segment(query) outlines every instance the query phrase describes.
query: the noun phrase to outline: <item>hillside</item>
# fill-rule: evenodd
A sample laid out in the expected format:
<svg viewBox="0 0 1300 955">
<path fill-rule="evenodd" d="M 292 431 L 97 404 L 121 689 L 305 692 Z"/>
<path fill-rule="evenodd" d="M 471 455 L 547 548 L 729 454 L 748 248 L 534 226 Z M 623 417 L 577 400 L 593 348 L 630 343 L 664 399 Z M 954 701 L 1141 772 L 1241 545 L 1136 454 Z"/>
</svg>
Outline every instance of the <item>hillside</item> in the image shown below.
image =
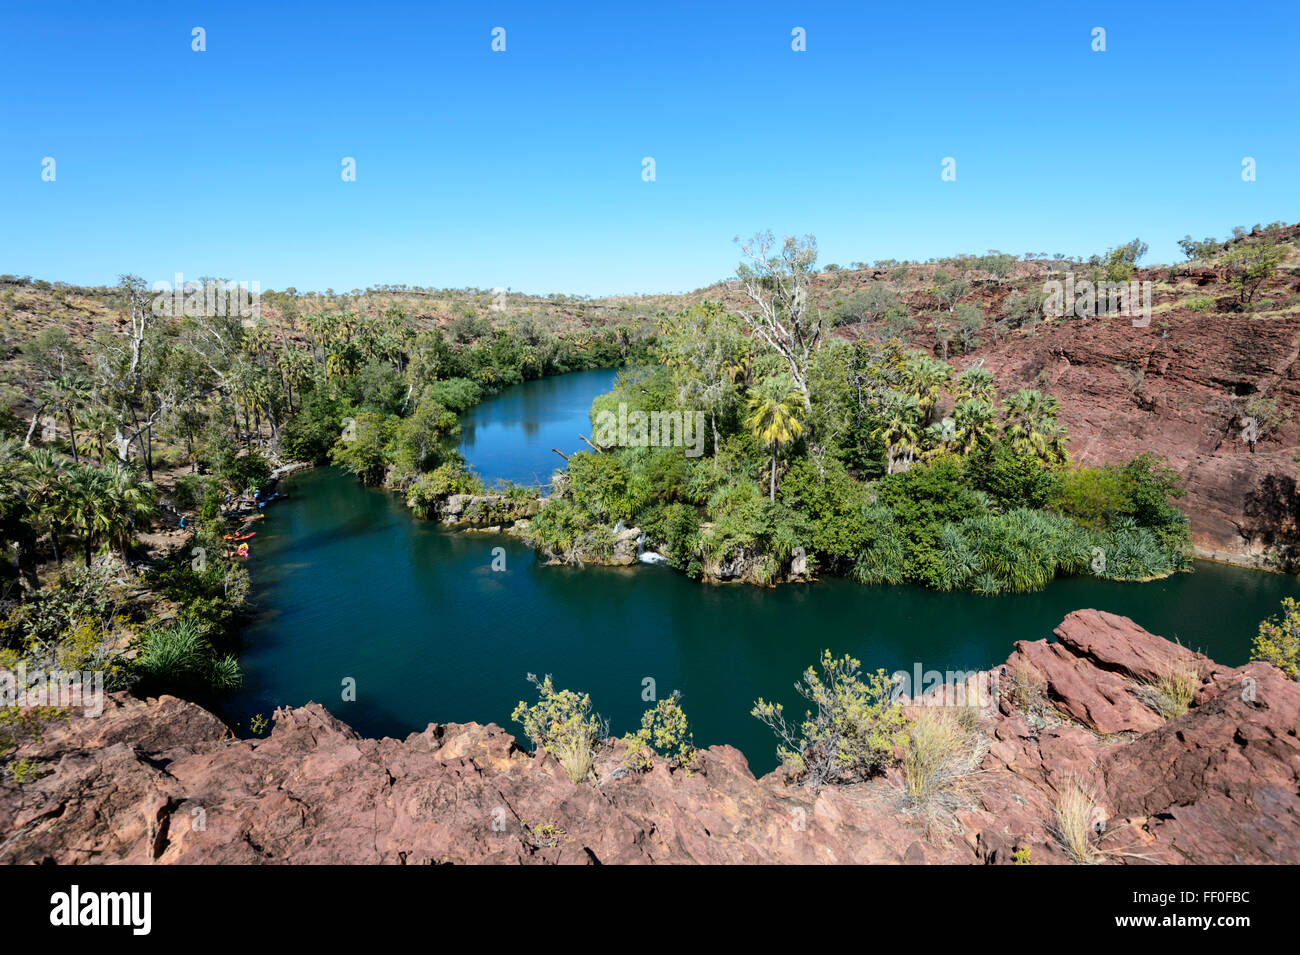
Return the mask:
<svg viewBox="0 0 1300 955">
<path fill-rule="evenodd" d="M 1131 278 L 1151 285 L 1151 316 L 1145 325 L 1120 316 L 1050 318 L 1042 313 L 1043 283 L 1070 274 L 1097 277 L 1096 265 L 1043 256 L 965 256 L 920 263 L 880 262 L 848 269 L 830 265 L 813 278 L 810 294 L 840 337 L 892 337 L 951 359 L 958 369 L 981 363 L 996 373 L 1002 393 L 1025 387 L 1043 388 L 1061 400 L 1072 460 L 1080 464 L 1119 463 L 1146 449 L 1165 456 L 1186 481 L 1189 494 L 1180 503 L 1191 519 L 1192 539 L 1202 557 L 1292 569 L 1297 538 L 1296 452 L 1300 449 L 1300 368 L 1300 226 L 1274 226 L 1197 249 L 1197 257 L 1182 265 L 1138 268 Z M 562 338 L 596 330 L 623 342 L 654 335 L 654 321 L 708 299 L 742 309 L 746 303 L 740 283 L 731 280 L 686 294 L 600 298 L 496 294 L 491 290 L 385 286 L 345 293 L 262 292 L 262 318 L 270 336 L 300 343 L 311 337 L 304 317 L 321 312 L 349 312 L 365 323 L 398 310 L 414 331 L 440 328 L 452 343 L 474 344 L 499 327 Z M 43 328 L 62 327 L 77 341 L 88 341 L 100 329 L 122 330 L 127 323 L 113 288 L 84 288 L 7 275 L 0 279 L 0 402 L 11 412 L 4 430 L 23 437 L 35 406 L 23 349 Z M 1244 303 L 1225 264 L 1233 249 L 1272 244 L 1281 252 L 1276 271 Z M 960 294 L 946 300 L 939 291 L 946 283 Z"/>
</svg>

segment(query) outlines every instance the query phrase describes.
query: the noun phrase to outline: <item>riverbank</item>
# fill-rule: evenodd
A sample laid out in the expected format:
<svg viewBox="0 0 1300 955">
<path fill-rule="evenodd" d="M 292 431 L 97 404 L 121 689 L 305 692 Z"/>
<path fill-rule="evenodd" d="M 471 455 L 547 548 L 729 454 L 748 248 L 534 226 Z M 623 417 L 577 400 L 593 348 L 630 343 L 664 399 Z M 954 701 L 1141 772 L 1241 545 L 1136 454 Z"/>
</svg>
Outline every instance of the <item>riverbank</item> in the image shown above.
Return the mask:
<svg viewBox="0 0 1300 955">
<path fill-rule="evenodd" d="M 941 813 L 920 814 L 908 807 L 899 763 L 868 782 L 815 789 L 799 785 L 782 770 L 755 779 L 741 753 L 730 746 L 709 746 L 687 774 L 656 757 L 647 773 L 628 772 L 617 740 L 602 746 L 594 782 L 572 784 L 553 757 L 525 753 L 513 737 L 494 725 L 436 723 L 403 739 L 366 739 L 315 704 L 278 711 L 268 739 L 234 741 L 224 723 L 199 707 L 169 697 L 146 701 L 118 695 L 99 719 L 75 718 L 22 747 L 20 755 L 52 770 L 33 784 L 0 783 L 0 863 L 198 863 L 728 863 L 732 862 L 1046 864 L 1081 861 L 1061 831 L 1062 807 L 1084 794 L 1083 849 L 1089 861 L 1116 864 L 1300 863 L 1300 748 L 1293 731 L 1300 718 L 1300 686 L 1266 663 L 1227 668 L 1108 614 L 1080 610 L 1056 627 L 1057 642 L 1020 642 L 1005 664 L 973 681 L 999 688 L 976 718 L 980 755 L 957 802 Z M 1195 693 L 1186 712 L 1167 720 L 1148 703 L 1150 684 L 1179 665 L 1195 668 Z M 205 827 L 190 824 L 202 808 Z M 1153 785 L 1152 766 L 1164 767 Z"/>
</svg>

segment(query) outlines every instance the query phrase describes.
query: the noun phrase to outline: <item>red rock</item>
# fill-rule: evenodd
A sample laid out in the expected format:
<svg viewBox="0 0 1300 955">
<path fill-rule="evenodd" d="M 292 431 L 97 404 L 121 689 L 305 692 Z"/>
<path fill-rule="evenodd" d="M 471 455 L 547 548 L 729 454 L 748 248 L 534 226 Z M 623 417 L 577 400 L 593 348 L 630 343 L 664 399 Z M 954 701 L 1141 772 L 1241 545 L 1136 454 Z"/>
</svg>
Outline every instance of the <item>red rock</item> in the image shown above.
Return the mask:
<svg viewBox="0 0 1300 955">
<path fill-rule="evenodd" d="M 983 718 L 991 745 L 951 832 L 937 834 L 904 810 L 897 770 L 871 783 L 816 791 L 789 783 L 781 771 L 755 780 L 739 751 L 715 746 L 701 754 L 701 773 L 672 772 L 660 761 L 647 774 L 618 773 L 622 747 L 614 742 L 597 762 L 598 784 L 570 784 L 551 757 L 533 758 L 495 725 L 436 724 L 401 741 L 365 739 L 316 704 L 278 711 L 269 738 L 236 741 L 216 718 L 197 706 L 167 697 L 146 701 L 115 694 L 102 716 L 56 725 L 18 754 L 42 762 L 48 774 L 24 785 L 0 782 L 0 861 L 10 863 L 549 863 L 1010 863 L 1017 849 L 1027 848 L 1036 864 L 1071 861 L 1052 834 L 1053 808 L 1060 793 L 1081 782 L 1097 795 L 1101 862 L 1300 862 L 1300 686 L 1265 664 L 1226 669 L 1109 614 L 1080 610 L 1058 627 L 1059 643 L 1019 643 L 1006 667 L 1030 666 L 1042 673 L 1061 711 L 1047 721 L 1019 713 L 1005 698 Z M 1207 675 L 1196 704 L 1168 723 L 1142 702 L 1141 687 L 1167 667 L 1193 658 Z"/>
</svg>

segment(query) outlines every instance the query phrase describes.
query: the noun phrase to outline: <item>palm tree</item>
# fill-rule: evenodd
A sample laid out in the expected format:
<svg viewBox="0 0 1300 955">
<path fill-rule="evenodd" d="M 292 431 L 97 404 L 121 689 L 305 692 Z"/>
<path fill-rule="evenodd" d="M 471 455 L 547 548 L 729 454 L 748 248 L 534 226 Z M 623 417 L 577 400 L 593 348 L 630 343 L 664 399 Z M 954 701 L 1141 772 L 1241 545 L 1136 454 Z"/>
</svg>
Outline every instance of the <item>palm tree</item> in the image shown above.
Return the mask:
<svg viewBox="0 0 1300 955">
<path fill-rule="evenodd" d="M 76 437 L 76 412 L 87 403 L 91 395 L 91 387 L 84 377 L 74 374 L 65 374 L 57 377 L 51 384 L 48 395 L 50 404 L 54 412 L 63 414 L 68 425 L 71 448 L 74 464 L 80 464 Z"/>
<path fill-rule="evenodd" d="M 943 389 L 952 376 L 952 368 L 948 364 L 921 353 L 913 353 L 908 356 L 903 368 L 904 390 L 916 398 L 923 417 L 923 421 L 928 422 L 943 393 Z"/>
<path fill-rule="evenodd" d="M 90 566 L 95 545 L 101 540 L 108 526 L 108 497 L 106 473 L 103 469 L 83 466 L 71 471 L 68 476 L 65 494 L 71 523 L 81 538 L 85 566 Z"/>
<path fill-rule="evenodd" d="M 787 376 L 782 375 L 765 380 L 750 397 L 745 425 L 759 442 L 771 448 L 772 466 L 770 481 L 770 500 L 775 501 L 778 450 L 798 438 L 804 427 L 800 417 L 805 410 L 803 394 Z"/>
<path fill-rule="evenodd" d="M 885 409 L 882 422 L 875 432 L 875 436 L 884 439 L 887 455 L 887 474 L 893 474 L 900 459 L 899 450 L 905 452 L 904 460 L 908 468 L 912 464 L 920 434 L 920 425 L 923 415 L 918 398 L 913 394 L 890 392 L 886 397 Z"/>
<path fill-rule="evenodd" d="M 38 526 L 50 535 L 52 547 L 60 576 L 62 575 L 62 557 L 59 545 L 59 535 L 70 514 L 68 495 L 67 472 L 63 457 L 53 450 L 48 448 L 36 448 L 28 452 L 27 478 L 23 483 L 29 502 L 30 512 L 35 515 Z"/>
<path fill-rule="evenodd" d="M 1014 450 L 1019 453 L 1032 455 L 1047 464 L 1064 462 L 1066 430 L 1056 420 L 1061 406 L 1058 399 L 1035 389 L 1022 389 L 1009 396 L 1003 404 L 1004 432 Z"/>
<path fill-rule="evenodd" d="M 981 366 L 975 366 L 966 369 L 957 376 L 955 392 L 956 396 L 959 400 L 968 400 L 973 399 L 991 403 L 995 400 L 995 379 L 992 372 Z"/>
<path fill-rule="evenodd" d="M 132 469 L 115 462 L 106 467 L 107 478 L 105 485 L 107 496 L 106 504 L 105 537 L 114 543 L 124 559 L 137 526 L 147 525 L 157 513 L 158 496 L 156 486 L 150 482 L 140 482 Z"/>
<path fill-rule="evenodd" d="M 996 431 L 997 411 L 989 401 L 978 398 L 966 398 L 957 402 L 953 410 L 953 417 L 957 428 L 961 452 L 969 455 L 975 447 L 991 441 Z"/>
</svg>

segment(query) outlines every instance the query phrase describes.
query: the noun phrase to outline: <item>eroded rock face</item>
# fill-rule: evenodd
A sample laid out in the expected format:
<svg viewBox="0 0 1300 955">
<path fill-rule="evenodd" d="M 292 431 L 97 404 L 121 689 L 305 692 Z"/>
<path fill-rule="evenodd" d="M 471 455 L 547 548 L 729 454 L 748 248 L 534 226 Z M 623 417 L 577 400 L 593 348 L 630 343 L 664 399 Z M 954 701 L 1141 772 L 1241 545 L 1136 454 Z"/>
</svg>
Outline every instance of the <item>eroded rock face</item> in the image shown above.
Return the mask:
<svg viewBox="0 0 1300 955">
<path fill-rule="evenodd" d="M 210 712 L 171 697 L 145 701 L 118 695 L 97 720 L 77 717 L 21 748 L 19 756 L 40 761 L 48 773 L 32 783 L 0 783 L 0 861 L 80 863 L 612 863 L 659 862 L 1008 863 L 1017 849 L 1036 862 L 1070 861 L 1052 830 L 1057 795 L 1081 782 L 1096 795 L 1100 862 L 1300 862 L 1300 686 L 1265 664 L 1225 668 L 1142 630 L 1125 618 L 1089 610 L 1072 613 L 1057 630 L 1058 643 L 1020 643 L 1006 665 L 974 679 L 999 692 L 980 722 L 990 744 L 964 807 L 938 828 L 905 811 L 897 769 L 870 783 L 818 791 L 792 784 L 780 771 L 755 780 L 737 749 L 719 745 L 702 752 L 697 772 L 671 771 L 662 761 L 640 776 L 621 770 L 622 744 L 613 743 L 597 762 L 599 782 L 574 785 L 549 756 L 533 757 L 496 725 L 436 724 L 403 740 L 363 738 L 316 704 L 279 711 L 269 738 L 237 741 Z M 1150 706 L 1150 682 L 1178 667 L 1197 669 L 1196 701 L 1185 714 L 1166 721 Z M 1046 708 L 1022 707 L 1008 690 L 1013 676 L 1045 689 Z"/>
<path fill-rule="evenodd" d="M 1189 494 L 1178 504 L 1189 516 L 1192 539 L 1202 556 L 1255 565 L 1268 559 L 1287 568 L 1300 561 L 1300 509 L 1295 451 L 1300 439 L 1300 316 L 1263 320 L 1244 314 L 1219 314 L 1212 320 L 1178 311 L 1153 316 L 1149 326 L 1134 327 L 1132 318 L 1116 317 L 1055 321 L 1040 325 L 1035 335 L 979 349 L 967 362 L 980 361 L 995 374 L 1005 392 L 1025 387 L 1046 389 L 1062 401 L 1062 421 L 1070 431 L 1069 452 L 1076 463 L 1089 466 L 1123 462 L 1147 450 L 1164 457 L 1185 479 Z M 1256 394 L 1265 395 L 1291 416 L 1248 443 L 1247 402 Z"/>
<path fill-rule="evenodd" d="M 497 530 L 533 516 L 539 511 L 540 505 L 537 500 L 512 500 L 502 495 L 453 494 L 447 497 L 439 509 L 438 516 L 441 523 L 447 526 L 465 529 L 492 528 Z"/>
</svg>

